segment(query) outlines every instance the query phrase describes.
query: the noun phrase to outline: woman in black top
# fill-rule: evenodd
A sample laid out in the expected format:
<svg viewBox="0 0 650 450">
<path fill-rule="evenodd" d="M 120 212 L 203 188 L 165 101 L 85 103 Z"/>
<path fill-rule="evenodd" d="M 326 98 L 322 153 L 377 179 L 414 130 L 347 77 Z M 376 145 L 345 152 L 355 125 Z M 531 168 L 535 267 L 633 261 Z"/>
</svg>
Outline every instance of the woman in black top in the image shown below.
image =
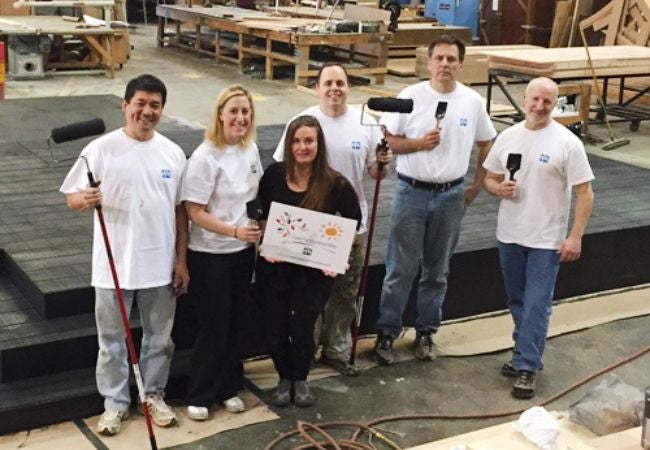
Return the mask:
<svg viewBox="0 0 650 450">
<path fill-rule="evenodd" d="M 334 273 L 284 262 L 267 260 L 270 264 L 263 264 L 265 285 L 265 301 L 270 327 L 270 353 L 281 380 L 272 397 L 272 402 L 277 406 L 287 406 L 293 398 L 295 404 L 302 407 L 311 406 L 316 399 L 306 380 L 314 351 L 313 328 L 331 292 Z M 283 162 L 273 163 L 266 170 L 259 184 L 259 194 L 266 218 L 272 201 L 337 215 L 360 221 L 361 215 L 358 199 L 353 188 L 346 178 L 328 166 L 323 132 L 317 120 L 312 116 L 299 116 L 289 124 L 286 135 Z"/>
</svg>

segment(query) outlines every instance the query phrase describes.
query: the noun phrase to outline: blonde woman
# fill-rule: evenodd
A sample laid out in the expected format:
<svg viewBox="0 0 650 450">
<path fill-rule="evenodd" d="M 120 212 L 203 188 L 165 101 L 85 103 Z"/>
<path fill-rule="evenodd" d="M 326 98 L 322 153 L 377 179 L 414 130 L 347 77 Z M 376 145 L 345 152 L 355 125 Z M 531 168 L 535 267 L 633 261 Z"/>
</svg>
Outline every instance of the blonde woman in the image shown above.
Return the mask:
<svg viewBox="0 0 650 450">
<path fill-rule="evenodd" d="M 202 144 L 197 148 L 189 159 L 182 194 L 191 223 L 188 250 L 188 268 L 192 278 L 189 288 L 189 294 L 197 313 L 198 327 L 187 394 L 187 415 L 193 420 L 204 420 L 208 418 L 210 406 L 221 403 L 230 412 L 245 411 L 245 404 L 236 394 L 243 384 L 243 369 L 239 349 L 238 332 L 242 318 L 243 304 L 247 298 L 254 266 L 255 252 L 254 244 L 260 237 L 259 227 L 247 224 L 246 203 L 256 197 L 262 168 L 255 139 L 255 115 L 251 94 L 242 86 L 235 85 L 223 89 L 218 96 L 211 121 Z"/>
</svg>

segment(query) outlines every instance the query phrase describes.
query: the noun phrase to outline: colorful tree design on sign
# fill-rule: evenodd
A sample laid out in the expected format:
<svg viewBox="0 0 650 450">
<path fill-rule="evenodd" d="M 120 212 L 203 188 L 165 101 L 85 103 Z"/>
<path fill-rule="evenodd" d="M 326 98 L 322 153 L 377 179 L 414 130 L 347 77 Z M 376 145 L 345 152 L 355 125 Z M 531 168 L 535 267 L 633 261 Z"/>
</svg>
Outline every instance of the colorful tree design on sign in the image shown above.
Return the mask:
<svg viewBox="0 0 650 450">
<path fill-rule="evenodd" d="M 296 218 L 292 218 L 291 214 L 285 211 L 280 217 L 276 218 L 277 228 L 276 226 L 276 231 L 280 232 L 282 237 L 287 237 L 291 236 L 294 232 L 299 231 L 303 232 L 308 230 L 307 225 L 300 217 Z"/>
</svg>

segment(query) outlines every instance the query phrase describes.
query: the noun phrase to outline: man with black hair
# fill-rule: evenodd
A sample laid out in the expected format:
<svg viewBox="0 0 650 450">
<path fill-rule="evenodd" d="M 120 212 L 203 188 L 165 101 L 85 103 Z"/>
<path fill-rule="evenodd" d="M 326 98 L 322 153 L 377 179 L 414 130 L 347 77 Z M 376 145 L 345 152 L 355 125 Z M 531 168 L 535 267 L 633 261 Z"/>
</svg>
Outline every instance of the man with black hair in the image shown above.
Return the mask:
<svg viewBox="0 0 650 450">
<path fill-rule="evenodd" d="M 184 207 L 180 203 L 180 186 L 187 158 L 179 146 L 155 131 L 163 112 L 167 91 L 162 81 L 151 75 L 142 75 L 129 81 L 122 104 L 126 125 L 96 139 L 86 146 L 68 174 L 60 189 L 65 195 L 68 208 L 78 211 L 89 210 L 101 204 L 128 315 L 133 304 L 137 300 L 143 334 L 140 356 L 140 362 L 149 412 L 155 425 L 166 427 L 178 422 L 174 413 L 163 399 L 174 348 L 171 335 L 176 303 L 176 294 L 185 290 L 189 282 L 186 259 L 188 224 Z M 99 348 L 96 372 L 98 391 L 103 396 L 105 409 L 97 425 L 97 432 L 106 435 L 114 435 L 120 431 L 122 421 L 128 418 L 130 401 L 129 390 L 129 366 L 125 337 L 112 277 L 98 221 L 95 216 L 91 283 L 95 290 L 95 311 Z M 102 187 L 89 187 L 86 173 L 89 168 Z"/>
<path fill-rule="evenodd" d="M 380 316 L 377 323 L 378 335 L 374 351 L 374 358 L 380 365 L 393 363 L 393 341 L 401 332 L 403 314 L 415 276 L 421 270 L 417 293 L 416 339 L 414 343 L 415 357 L 421 360 L 432 360 L 436 356 L 432 336 L 440 327 L 442 306 L 446 292 L 449 263 L 457 242 L 465 209 L 479 193 L 485 174 L 482 164 L 496 134 L 478 94 L 455 80 L 461 69 L 465 51 L 465 44 L 454 36 L 444 35 L 430 43 L 428 65 L 431 79 L 407 87 L 397 97 L 414 100 L 414 111 L 410 114 L 386 113 L 381 121 L 388 129 L 387 142 L 397 158 L 396 168 L 399 178 L 393 199 L 386 259 L 386 272 L 380 302 Z M 464 188 L 464 181 L 475 142 L 478 148 L 476 173 L 472 185 Z M 438 106 L 446 106 L 444 118 L 437 117 L 442 109 Z"/>
</svg>

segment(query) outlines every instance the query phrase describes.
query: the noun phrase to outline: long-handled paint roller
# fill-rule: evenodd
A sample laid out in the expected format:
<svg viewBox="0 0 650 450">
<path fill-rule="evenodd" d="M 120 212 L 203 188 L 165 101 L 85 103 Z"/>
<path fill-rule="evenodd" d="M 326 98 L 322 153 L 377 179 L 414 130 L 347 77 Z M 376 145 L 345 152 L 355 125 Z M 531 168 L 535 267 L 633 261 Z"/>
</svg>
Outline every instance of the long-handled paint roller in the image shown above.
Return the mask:
<svg viewBox="0 0 650 450">
<path fill-rule="evenodd" d="M 126 311 L 125 305 L 116 270 L 101 205 L 96 205 L 96 210 L 103 238 L 114 285 L 126 338 L 127 345 L 130 357 L 147 427 L 152 450 L 157 450 L 157 445 L 148 408 L 141 374 Z M 51 130 L 48 145 L 50 140 L 57 144 L 103 133 L 106 127 L 102 119 L 96 118 L 80 122 L 56 128 Z M 97 187 L 98 183 L 95 180 L 86 158 L 81 156 L 86 165 L 88 181 L 91 187 Z M 52 160 L 56 162 L 52 155 Z"/>
<path fill-rule="evenodd" d="M 630 140 L 626 138 L 617 138 L 614 133 L 610 122 L 607 117 L 607 111 L 603 100 L 595 71 L 584 31 L 580 26 L 580 33 L 584 48 L 585 48 L 588 62 L 592 76 L 598 102 L 603 110 L 604 118 L 609 134 L 610 141 L 602 146 L 602 150 L 610 150 L 629 144 Z"/>
<path fill-rule="evenodd" d="M 355 365 L 357 346 L 368 278 L 369 264 L 378 202 L 381 182 L 382 178 L 380 174 L 384 165 L 378 162 L 378 175 L 375 182 L 375 186 L 371 211 L 368 223 L 368 232 L 366 248 L 360 282 L 355 306 L 356 312 L 356 316 L 351 328 L 352 343 L 349 362 L 351 365 Z M 369 98 L 366 106 L 376 111 L 402 113 L 412 113 L 414 104 L 412 99 L 406 99 L 379 97 Z M 376 154 L 385 153 L 388 149 L 388 144 L 385 138 L 386 130 L 382 125 L 384 136 L 377 145 L 376 150 Z M 368 124 L 363 122 L 363 112 L 366 105 L 362 106 L 361 124 L 365 126 L 376 126 L 378 125 Z"/>
</svg>

